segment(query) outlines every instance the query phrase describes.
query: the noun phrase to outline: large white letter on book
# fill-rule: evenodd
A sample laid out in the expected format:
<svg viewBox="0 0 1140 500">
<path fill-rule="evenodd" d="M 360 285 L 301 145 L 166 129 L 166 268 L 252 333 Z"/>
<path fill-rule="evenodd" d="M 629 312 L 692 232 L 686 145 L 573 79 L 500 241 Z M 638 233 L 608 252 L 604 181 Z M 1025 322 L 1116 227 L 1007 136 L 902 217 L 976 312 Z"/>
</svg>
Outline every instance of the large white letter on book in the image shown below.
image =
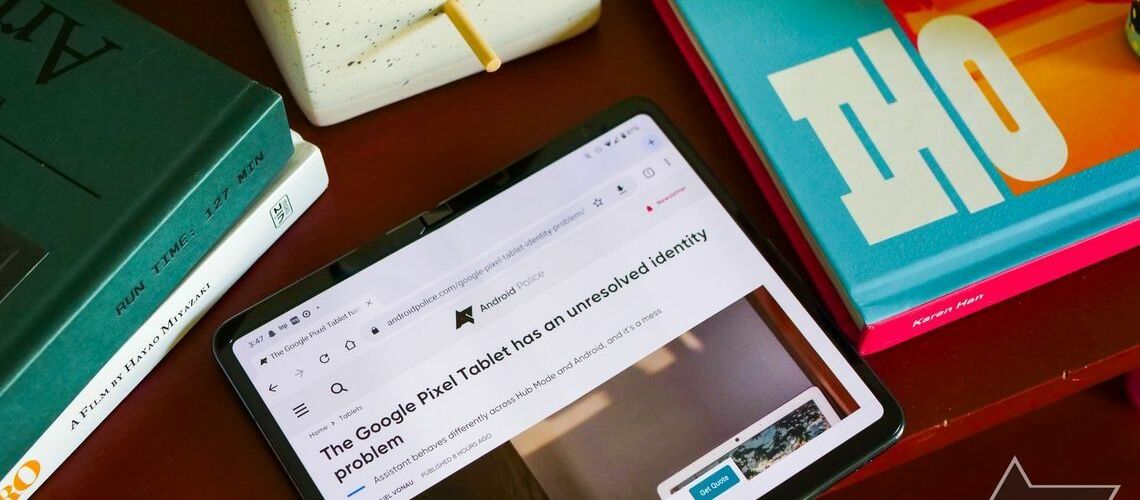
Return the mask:
<svg viewBox="0 0 1140 500">
<path fill-rule="evenodd" d="M 1067 161 L 1067 145 L 1061 132 L 990 32 L 973 19 L 957 15 L 940 17 L 924 26 L 918 36 L 918 46 L 923 59 L 977 140 L 996 167 L 1009 176 L 1025 181 L 1040 181 L 1059 173 Z M 989 83 L 995 102 L 991 103 L 979 85 L 983 82 Z M 1012 123 L 1005 123 L 995 106 L 1003 107 Z M 980 81 L 976 82 L 968 63 L 975 67 Z"/>
<path fill-rule="evenodd" d="M 851 191 L 841 199 L 868 242 L 873 244 L 909 231 L 955 213 L 953 204 L 935 177 L 923 154 L 924 149 L 937 164 L 969 210 L 974 212 L 1001 202 L 1003 197 L 949 117 L 892 31 L 884 30 L 860 38 L 859 42 L 884 85 L 893 96 L 893 102 L 887 102 L 851 47 L 770 75 L 769 79 L 794 121 L 806 118 Z M 889 170 L 889 175 L 882 174 L 843 111 L 843 105 L 849 106 L 852 114 Z"/>
</svg>

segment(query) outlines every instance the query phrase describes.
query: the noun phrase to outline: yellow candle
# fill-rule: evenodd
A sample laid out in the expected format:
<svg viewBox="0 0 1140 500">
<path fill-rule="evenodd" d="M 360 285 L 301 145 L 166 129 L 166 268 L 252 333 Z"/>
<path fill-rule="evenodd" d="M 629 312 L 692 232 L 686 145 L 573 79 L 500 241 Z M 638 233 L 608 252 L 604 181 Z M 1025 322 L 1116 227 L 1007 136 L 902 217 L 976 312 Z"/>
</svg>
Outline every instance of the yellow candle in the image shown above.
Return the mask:
<svg viewBox="0 0 1140 500">
<path fill-rule="evenodd" d="M 487 72 L 493 72 L 499 69 L 502 63 L 499 57 L 481 34 L 457 0 L 447 0 L 444 4 L 443 10 L 484 67 Z"/>
</svg>

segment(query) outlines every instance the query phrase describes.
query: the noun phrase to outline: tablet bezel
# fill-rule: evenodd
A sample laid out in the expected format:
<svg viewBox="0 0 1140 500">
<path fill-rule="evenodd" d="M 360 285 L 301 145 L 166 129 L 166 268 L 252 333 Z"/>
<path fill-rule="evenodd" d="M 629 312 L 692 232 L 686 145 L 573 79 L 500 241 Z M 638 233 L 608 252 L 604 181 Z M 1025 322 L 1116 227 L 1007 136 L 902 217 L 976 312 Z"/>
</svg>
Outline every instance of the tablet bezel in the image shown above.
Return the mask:
<svg viewBox="0 0 1140 500">
<path fill-rule="evenodd" d="M 429 210 L 420 214 L 377 239 L 266 298 L 225 322 L 215 334 L 213 341 L 214 354 L 223 371 L 295 486 L 304 498 L 323 498 L 318 488 L 236 358 L 232 346 L 237 339 L 400 249 L 449 223 L 470 210 L 631 118 L 644 113 L 653 119 L 751 241 L 809 312 L 883 407 L 883 414 L 878 420 L 806 467 L 768 493 L 765 498 L 802 498 L 817 494 L 895 442 L 903 430 L 902 409 L 808 292 L 806 287 L 771 243 L 752 226 L 709 169 L 659 108 L 647 100 L 631 99 L 617 104 L 495 174 L 474 184 Z"/>
</svg>

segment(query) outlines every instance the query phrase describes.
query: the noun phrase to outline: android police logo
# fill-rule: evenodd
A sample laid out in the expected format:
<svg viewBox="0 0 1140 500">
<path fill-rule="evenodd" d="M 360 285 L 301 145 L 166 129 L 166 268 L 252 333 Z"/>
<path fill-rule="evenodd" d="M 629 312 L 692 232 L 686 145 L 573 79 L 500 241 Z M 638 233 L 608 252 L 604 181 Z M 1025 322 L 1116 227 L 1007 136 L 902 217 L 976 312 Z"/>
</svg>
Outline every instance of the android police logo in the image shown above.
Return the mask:
<svg viewBox="0 0 1140 500">
<path fill-rule="evenodd" d="M 474 324 L 473 306 L 469 306 L 464 309 L 455 311 L 455 322 L 457 330 L 467 324 Z"/>
</svg>

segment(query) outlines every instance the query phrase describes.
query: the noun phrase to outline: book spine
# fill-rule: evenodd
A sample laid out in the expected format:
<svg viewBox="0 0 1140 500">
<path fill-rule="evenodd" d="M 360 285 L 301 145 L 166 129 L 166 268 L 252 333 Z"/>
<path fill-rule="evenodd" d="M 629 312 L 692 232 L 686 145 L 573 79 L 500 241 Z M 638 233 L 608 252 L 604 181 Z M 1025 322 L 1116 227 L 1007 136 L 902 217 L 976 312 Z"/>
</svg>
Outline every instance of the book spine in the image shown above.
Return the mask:
<svg viewBox="0 0 1140 500">
<path fill-rule="evenodd" d="M 728 100 L 672 5 L 671 0 L 653 0 L 656 10 L 726 130 L 738 152 L 745 161 L 755 181 L 805 269 L 812 284 L 818 292 L 823 303 L 842 332 L 858 345 L 862 342 L 863 330 L 858 325 L 823 266 L 817 258 L 811 244 L 803 233 L 796 219 L 759 154 L 757 147 L 744 129 L 732 105 Z"/>
<path fill-rule="evenodd" d="M 127 257 L 110 278 L 51 336 L 52 340 L 0 391 L 0 422 L 4 422 L 6 435 L 0 441 L 0 469 L 7 469 L 15 459 L 70 401 L 69 395 L 76 394 L 119 347 L 149 317 L 193 267 L 263 191 L 292 155 L 292 144 L 281 97 L 252 83 L 198 141 L 189 145 L 185 161 L 210 162 L 214 165 L 195 181 L 187 182 L 187 193 L 164 204 L 170 208 L 139 246 Z"/>
<path fill-rule="evenodd" d="M 1140 245 L 1140 220 L 1134 220 L 1054 251 L 897 315 L 866 327 L 859 349 L 862 355 L 866 355 L 886 349 L 899 343 L 993 305 Z"/>
<path fill-rule="evenodd" d="M 243 218 L 193 270 L 169 297 L 99 370 L 50 425 L 40 433 L 32 446 L 0 482 L 0 497 L 9 487 L 8 498 L 15 498 L 12 494 L 30 496 L 107 417 L 160 361 L 203 315 L 293 223 L 300 215 L 312 205 L 328 184 L 328 178 L 319 152 L 312 145 L 303 144 L 298 147 L 298 154 L 307 159 L 282 179 L 253 205 Z M 284 217 L 279 216 L 282 205 L 292 212 Z"/>
</svg>

